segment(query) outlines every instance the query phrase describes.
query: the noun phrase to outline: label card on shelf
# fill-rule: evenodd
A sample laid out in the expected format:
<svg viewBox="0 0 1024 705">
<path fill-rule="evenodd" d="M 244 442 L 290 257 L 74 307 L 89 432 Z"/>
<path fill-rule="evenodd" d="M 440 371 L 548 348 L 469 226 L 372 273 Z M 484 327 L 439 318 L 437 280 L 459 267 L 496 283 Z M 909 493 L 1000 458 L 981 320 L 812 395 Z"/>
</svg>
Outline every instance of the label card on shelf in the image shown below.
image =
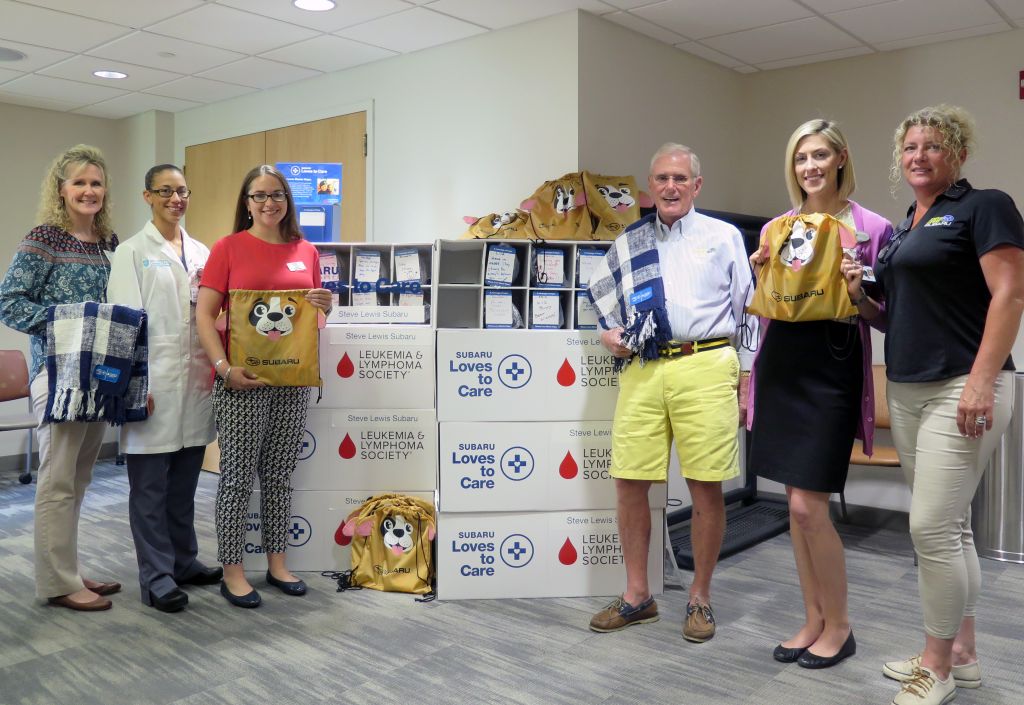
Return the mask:
<svg viewBox="0 0 1024 705">
<path fill-rule="evenodd" d="M 376 251 L 356 251 L 356 257 L 354 279 L 358 282 L 377 282 L 381 275 L 381 253 Z"/>
<path fill-rule="evenodd" d="M 588 249 L 578 248 L 577 275 L 577 286 L 583 288 L 587 287 L 591 276 L 594 270 L 600 261 L 605 255 L 605 250 Z"/>
<path fill-rule="evenodd" d="M 427 322 L 427 306 L 402 305 L 394 307 L 386 306 L 379 306 L 375 304 L 367 306 L 339 306 L 334 308 L 327 320 L 327 324 L 421 324 Z"/>
<path fill-rule="evenodd" d="M 417 281 L 421 281 L 419 257 L 417 250 L 408 248 L 404 249 L 396 249 L 394 253 L 395 263 L 395 281 L 402 282 Z"/>
<path fill-rule="evenodd" d="M 561 309 L 560 304 L 560 296 L 558 292 L 533 291 L 531 295 L 531 314 L 532 328 L 545 329 L 557 329 L 561 327 L 560 320 Z"/>
<path fill-rule="evenodd" d="M 485 294 L 485 301 L 484 322 L 486 328 L 512 328 L 514 321 L 512 295 L 512 291 L 493 291 L 487 290 Z"/>
<path fill-rule="evenodd" d="M 485 278 L 485 284 L 491 286 L 511 286 L 514 278 L 516 259 L 516 250 L 512 247 L 500 245 L 492 245 L 488 248 Z"/>
<path fill-rule="evenodd" d="M 323 287 L 336 291 L 339 280 L 338 261 L 337 253 L 333 251 L 325 251 L 321 250 L 319 254 L 321 281 Z M 328 285 L 333 282 L 335 287 Z"/>
<path fill-rule="evenodd" d="M 377 292 L 373 290 L 366 292 L 353 290 L 351 295 L 352 301 L 352 306 L 357 307 L 378 307 L 378 299 Z"/>
<path fill-rule="evenodd" d="M 593 306 L 586 292 L 577 292 L 576 301 L 576 328 L 582 330 L 596 330 L 598 327 L 598 318 L 596 310 Z"/>
<path fill-rule="evenodd" d="M 398 296 L 398 305 L 402 307 L 414 306 L 423 307 L 424 296 L 421 290 L 421 293 L 405 292 L 400 292 Z"/>
<path fill-rule="evenodd" d="M 557 287 L 564 287 L 564 251 L 557 249 L 545 249 L 535 249 L 535 282 L 536 286 Z"/>
</svg>

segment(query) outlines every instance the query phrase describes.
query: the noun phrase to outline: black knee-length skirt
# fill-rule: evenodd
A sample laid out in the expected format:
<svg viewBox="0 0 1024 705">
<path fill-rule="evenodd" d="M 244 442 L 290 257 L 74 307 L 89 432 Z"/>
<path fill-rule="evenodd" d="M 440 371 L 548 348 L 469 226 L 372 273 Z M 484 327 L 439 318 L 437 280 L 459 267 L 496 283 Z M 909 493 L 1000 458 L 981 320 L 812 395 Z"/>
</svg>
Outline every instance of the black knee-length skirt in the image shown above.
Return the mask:
<svg viewBox="0 0 1024 705">
<path fill-rule="evenodd" d="M 754 417 L 751 440 L 750 463 L 756 475 L 804 490 L 833 493 L 842 491 L 845 485 L 851 452 L 860 415 L 863 380 L 863 354 L 858 326 L 836 321 L 822 321 L 794 323 L 771 321 L 756 361 Z"/>
</svg>

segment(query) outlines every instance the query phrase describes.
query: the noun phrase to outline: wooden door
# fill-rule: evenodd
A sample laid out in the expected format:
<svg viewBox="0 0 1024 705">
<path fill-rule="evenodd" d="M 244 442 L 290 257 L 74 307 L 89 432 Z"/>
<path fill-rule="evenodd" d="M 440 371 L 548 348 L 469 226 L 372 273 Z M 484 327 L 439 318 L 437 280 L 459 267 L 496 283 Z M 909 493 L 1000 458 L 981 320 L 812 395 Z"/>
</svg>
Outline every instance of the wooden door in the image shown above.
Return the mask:
<svg viewBox="0 0 1024 705">
<path fill-rule="evenodd" d="M 185 221 L 185 228 L 191 236 L 209 246 L 222 237 L 232 233 L 236 201 L 243 178 L 250 169 L 266 162 L 265 133 L 261 132 L 187 147 L 185 151 L 186 162 L 185 167 L 188 186 L 193 191 Z"/>
<path fill-rule="evenodd" d="M 365 153 L 366 113 L 360 112 L 272 130 L 266 132 L 266 163 L 274 164 L 278 162 L 340 162 L 342 166 L 342 210 L 341 239 L 346 242 L 362 242 L 366 240 L 366 157 Z"/>
</svg>

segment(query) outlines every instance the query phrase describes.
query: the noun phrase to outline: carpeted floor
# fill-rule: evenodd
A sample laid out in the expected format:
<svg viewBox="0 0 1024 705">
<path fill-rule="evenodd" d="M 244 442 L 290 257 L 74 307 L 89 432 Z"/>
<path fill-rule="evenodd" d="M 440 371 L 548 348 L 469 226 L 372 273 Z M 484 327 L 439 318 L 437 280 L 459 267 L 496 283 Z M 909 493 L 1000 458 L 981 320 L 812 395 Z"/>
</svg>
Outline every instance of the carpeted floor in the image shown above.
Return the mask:
<svg viewBox="0 0 1024 705">
<path fill-rule="evenodd" d="M 122 468 L 100 463 L 83 509 L 79 549 L 87 576 L 125 583 L 110 612 L 86 614 L 42 605 L 33 600 L 32 509 L 34 486 L 18 485 L 14 473 L 0 477 L 0 703 L 14 705 L 166 704 L 189 705 L 289 703 L 401 704 L 656 705 L 887 705 L 898 688 L 879 673 L 883 660 L 915 654 L 923 640 L 909 538 L 901 532 L 842 527 L 849 569 L 851 614 L 859 653 L 832 670 L 810 671 L 771 660 L 772 647 L 799 625 L 802 608 L 787 534 L 723 561 L 715 575 L 713 601 L 720 629 L 713 641 L 699 646 L 684 642 L 679 629 L 687 593 L 674 587 L 658 599 L 662 621 L 603 636 L 587 630 L 588 617 L 608 600 L 601 598 L 416 603 L 411 596 L 367 591 L 336 593 L 332 582 L 316 574 L 303 574 L 312 589 L 305 598 L 290 598 L 273 589 L 262 590 L 264 606 L 252 611 L 229 607 L 214 588 L 190 588 L 190 607 L 181 614 L 165 615 L 140 604 L 127 517 L 127 482 Z M 985 686 L 975 691 L 961 690 L 956 702 L 965 705 L 1024 705 L 1024 566 L 984 561 L 985 586 L 977 625 Z M 204 473 L 196 498 L 201 554 L 210 562 L 216 553 L 211 510 L 217 477 Z"/>
</svg>

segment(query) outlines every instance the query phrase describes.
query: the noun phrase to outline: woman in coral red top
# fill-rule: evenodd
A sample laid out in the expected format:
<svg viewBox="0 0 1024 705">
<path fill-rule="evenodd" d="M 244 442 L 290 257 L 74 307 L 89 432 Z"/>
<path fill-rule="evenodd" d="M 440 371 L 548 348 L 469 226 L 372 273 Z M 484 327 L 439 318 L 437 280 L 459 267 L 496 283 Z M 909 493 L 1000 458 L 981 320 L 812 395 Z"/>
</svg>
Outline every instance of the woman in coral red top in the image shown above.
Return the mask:
<svg viewBox="0 0 1024 705">
<path fill-rule="evenodd" d="M 331 307 L 331 292 L 320 287 L 319 257 L 315 247 L 303 239 L 298 225 L 292 194 L 285 178 L 273 166 L 261 165 L 247 173 L 238 196 L 234 232 L 216 243 L 204 270 L 196 313 L 200 339 L 218 374 L 213 391 L 213 403 L 221 453 L 220 476 L 215 509 L 219 560 L 225 565 L 221 593 L 231 604 L 241 607 L 258 607 L 262 599 L 244 575 L 242 560 L 247 511 L 254 478 L 259 476 L 263 548 L 268 560 L 267 583 L 291 595 L 304 595 L 307 586 L 287 569 L 285 561 L 287 522 L 291 514 L 290 476 L 294 470 L 308 405 L 309 387 L 267 386 L 250 367 L 230 365 L 215 321 L 227 307 L 228 292 L 238 289 L 259 290 L 309 289 L 305 299 L 325 313 Z"/>
</svg>

